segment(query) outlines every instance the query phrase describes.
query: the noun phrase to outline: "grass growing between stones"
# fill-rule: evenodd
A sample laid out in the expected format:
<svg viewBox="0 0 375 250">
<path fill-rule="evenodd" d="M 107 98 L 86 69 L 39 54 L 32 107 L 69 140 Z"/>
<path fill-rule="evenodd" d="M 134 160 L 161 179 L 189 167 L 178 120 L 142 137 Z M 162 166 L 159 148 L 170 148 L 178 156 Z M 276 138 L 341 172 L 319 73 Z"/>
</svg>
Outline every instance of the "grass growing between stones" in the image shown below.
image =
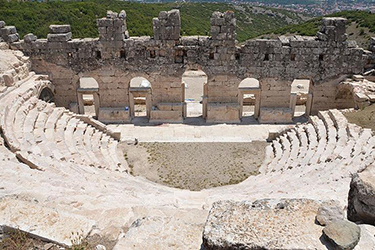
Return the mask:
<svg viewBox="0 0 375 250">
<path fill-rule="evenodd" d="M 375 133 L 375 104 L 372 105 L 367 107 L 362 110 L 352 112 L 344 113 L 344 114 L 350 123 L 353 123 L 358 125 L 364 128 L 369 128 L 373 130 Z"/>
<path fill-rule="evenodd" d="M 136 146 L 132 145 L 125 148 L 127 161 L 132 168 L 132 174 L 136 176 L 143 176 L 152 181 L 169 186 L 184 189 L 196 191 L 208 188 L 227 185 L 236 184 L 246 179 L 251 175 L 256 175 L 264 159 L 264 149 L 267 144 L 266 142 L 236 143 L 219 143 L 140 143 Z"/>
</svg>

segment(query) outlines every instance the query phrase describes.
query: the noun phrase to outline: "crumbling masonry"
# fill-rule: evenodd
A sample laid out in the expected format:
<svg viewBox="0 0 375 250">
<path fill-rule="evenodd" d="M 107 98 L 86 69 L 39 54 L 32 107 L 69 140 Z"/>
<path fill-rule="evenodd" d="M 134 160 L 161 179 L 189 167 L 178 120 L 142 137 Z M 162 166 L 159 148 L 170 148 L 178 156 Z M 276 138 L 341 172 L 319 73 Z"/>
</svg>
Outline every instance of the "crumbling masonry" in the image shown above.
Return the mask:
<svg viewBox="0 0 375 250">
<path fill-rule="evenodd" d="M 82 77 L 90 77 L 96 80 L 99 86 L 97 90 L 100 101 L 98 119 L 109 122 L 131 122 L 134 96 L 144 92 L 149 104 L 147 112 L 150 121 L 169 121 L 182 122 L 186 114 L 186 105 L 184 99 L 184 86 L 181 82 L 182 75 L 187 70 L 201 69 L 207 74 L 208 80 L 204 87 L 203 108 L 203 118 L 210 122 L 239 122 L 241 118 L 242 102 L 240 82 L 246 78 L 254 78 L 259 80 L 259 86 L 251 86 L 251 91 L 255 92 L 257 107 L 255 113 L 260 122 L 290 122 L 293 116 L 296 99 L 291 92 L 291 85 L 294 79 L 307 79 L 311 81 L 306 106 L 306 114 L 316 114 L 319 110 L 354 107 L 353 99 L 345 95 L 338 95 L 338 83 L 348 75 L 362 73 L 369 60 L 368 53 L 357 46 L 355 42 L 346 40 L 345 28 L 346 18 L 324 18 L 320 30 L 315 37 L 285 36 L 270 40 L 262 39 L 249 40 L 240 45 L 236 41 L 236 20 L 233 12 L 213 12 L 211 19 L 211 36 L 196 36 L 180 37 L 181 20 L 179 10 L 161 11 L 159 16 L 153 19 L 154 37 L 129 37 L 126 22 L 126 14 L 123 10 L 119 14 L 109 11 L 106 18 L 97 19 L 99 38 L 72 39 L 72 34 L 69 25 L 51 25 L 47 39 L 38 39 L 32 34 L 27 35 L 20 42 L 15 28 L 0 22 L 1 38 L 11 44 L 12 49 L 19 49 L 31 58 L 33 71 L 49 75 L 55 87 L 55 99 L 56 105 L 77 110 L 79 82 Z M 146 88 L 130 86 L 130 80 L 135 77 L 145 77 L 152 85 Z"/>
</svg>

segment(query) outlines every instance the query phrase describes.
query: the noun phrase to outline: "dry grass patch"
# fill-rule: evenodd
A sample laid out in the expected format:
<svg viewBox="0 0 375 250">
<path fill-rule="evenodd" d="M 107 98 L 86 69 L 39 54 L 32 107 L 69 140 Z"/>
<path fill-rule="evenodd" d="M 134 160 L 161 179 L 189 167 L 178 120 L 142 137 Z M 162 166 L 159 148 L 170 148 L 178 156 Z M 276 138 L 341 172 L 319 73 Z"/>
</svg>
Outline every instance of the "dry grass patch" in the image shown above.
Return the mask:
<svg viewBox="0 0 375 250">
<path fill-rule="evenodd" d="M 373 130 L 371 131 L 375 131 L 375 104 L 372 105 L 367 107 L 362 110 L 352 112 L 344 113 L 345 117 L 347 118 L 350 123 L 353 123 L 358 125 L 364 128 L 369 128 Z"/>
<path fill-rule="evenodd" d="M 264 159 L 264 149 L 267 144 L 266 142 L 236 143 L 216 143 L 140 143 L 136 146 L 132 145 L 125 148 L 125 157 L 131 167 L 131 173 L 136 176 L 143 176 L 152 181 L 169 186 L 183 189 L 187 189 L 196 191 L 219 186 L 234 184 L 241 182 L 250 176 L 258 174 L 258 170 Z"/>
</svg>

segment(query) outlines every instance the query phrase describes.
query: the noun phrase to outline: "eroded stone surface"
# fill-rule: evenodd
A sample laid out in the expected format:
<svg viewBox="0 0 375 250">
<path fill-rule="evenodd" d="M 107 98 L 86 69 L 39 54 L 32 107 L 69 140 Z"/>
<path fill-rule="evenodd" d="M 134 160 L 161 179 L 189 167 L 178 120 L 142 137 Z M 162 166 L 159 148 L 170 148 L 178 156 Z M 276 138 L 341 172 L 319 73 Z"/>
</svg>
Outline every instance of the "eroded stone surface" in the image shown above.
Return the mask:
<svg viewBox="0 0 375 250">
<path fill-rule="evenodd" d="M 314 223 L 316 213 L 320 205 L 317 201 L 305 199 L 283 199 L 279 200 L 260 200 L 253 202 L 247 202 L 221 201 L 214 203 L 205 226 L 203 236 L 204 246 L 208 249 L 234 249 L 238 248 L 245 249 L 305 249 L 322 248 L 322 244 L 319 240 L 321 233 L 321 227 Z"/>
<path fill-rule="evenodd" d="M 114 250 L 131 249 L 200 249 L 202 241 L 202 233 L 205 220 L 207 216 L 207 211 L 195 209 L 188 210 L 169 210 L 169 215 L 159 216 L 151 216 L 139 218 L 133 222 L 127 232 L 120 238 Z"/>
<path fill-rule="evenodd" d="M 73 240 L 72 233 L 76 234 L 77 233 L 84 237 L 86 237 L 91 230 L 94 224 L 94 221 L 89 220 L 81 216 L 60 211 L 56 208 L 52 209 L 44 206 L 40 206 L 37 200 L 30 201 L 17 199 L 7 198 L 2 198 L 0 201 L 0 224 L 6 226 L 28 232 L 42 239 L 70 246 Z"/>
<path fill-rule="evenodd" d="M 319 207 L 316 218 L 320 225 L 324 226 L 328 224 L 330 222 L 334 220 L 340 219 L 344 219 L 344 209 L 342 208 L 340 203 L 336 201 L 327 201 L 329 202 L 325 202 Z"/>
</svg>

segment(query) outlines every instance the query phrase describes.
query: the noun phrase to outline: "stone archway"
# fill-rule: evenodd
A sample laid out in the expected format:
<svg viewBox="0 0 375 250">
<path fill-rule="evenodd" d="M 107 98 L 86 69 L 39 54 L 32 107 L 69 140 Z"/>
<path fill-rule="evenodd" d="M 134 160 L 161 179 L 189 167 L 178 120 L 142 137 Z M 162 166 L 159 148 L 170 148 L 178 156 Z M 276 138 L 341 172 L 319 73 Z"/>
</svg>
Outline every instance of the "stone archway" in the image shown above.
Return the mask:
<svg viewBox="0 0 375 250">
<path fill-rule="evenodd" d="M 39 95 L 39 99 L 44 101 L 48 103 L 54 102 L 55 100 L 54 94 L 52 90 L 48 87 L 44 87 L 46 88 L 43 88 Z"/>
</svg>

